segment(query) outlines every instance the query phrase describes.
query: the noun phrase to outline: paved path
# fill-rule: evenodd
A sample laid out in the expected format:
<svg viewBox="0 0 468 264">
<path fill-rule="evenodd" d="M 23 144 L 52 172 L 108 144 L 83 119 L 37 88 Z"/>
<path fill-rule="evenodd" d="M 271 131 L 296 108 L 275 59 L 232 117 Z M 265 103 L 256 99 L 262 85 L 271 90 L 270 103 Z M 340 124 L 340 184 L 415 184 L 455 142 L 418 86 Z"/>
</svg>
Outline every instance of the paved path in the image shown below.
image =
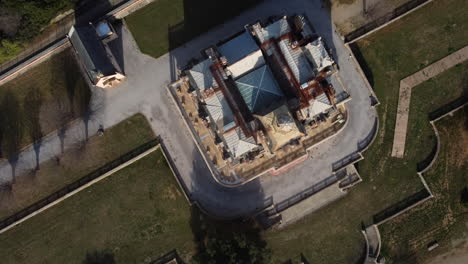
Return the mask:
<svg viewBox="0 0 468 264">
<path fill-rule="evenodd" d="M 324 189 L 281 212 L 280 213 L 282 218 L 279 227 L 284 227 L 297 221 L 302 218 L 306 215 L 318 210 L 323 207 L 341 198 L 346 195 L 346 192 L 341 190 L 339 187 L 339 183 L 338 182 Z"/>
<path fill-rule="evenodd" d="M 120 34 L 121 38 L 113 43 L 111 48 L 120 51 L 124 62 L 123 69 L 128 77 L 127 81 L 121 85 L 110 90 L 94 90 L 94 104 L 101 107 L 90 124 L 90 135 L 95 134 L 99 123 L 107 128 L 138 112 L 142 113 L 148 118 L 155 133 L 162 137 L 171 155 L 191 198 L 197 201 L 209 212 L 219 216 L 232 217 L 248 214 L 258 208 L 262 208 L 266 199 L 272 198 L 274 202 L 279 202 L 326 178 L 332 174 L 332 163 L 357 150 L 359 142 L 368 136 L 373 127 L 377 112 L 371 105 L 369 92 L 364 81 L 358 73 L 340 37 L 335 33 L 327 10 L 321 8 L 319 0 L 265 0 L 262 4 L 242 14 L 231 21 L 157 59 L 152 58 L 139 52 L 130 33 L 124 27 Z M 332 50 L 340 68 L 340 75 L 352 99 L 346 103 L 349 113 L 349 120 L 340 135 L 315 147 L 310 154 L 310 159 L 282 174 L 275 176 L 266 175 L 240 187 L 232 188 L 223 187 L 215 182 L 187 130 L 165 88 L 174 78 L 174 68 L 185 65 L 189 59 L 200 54 L 201 50 L 241 30 L 244 25 L 272 15 L 301 13 L 305 12 L 317 32 L 324 38 Z M 42 161 L 49 159 L 59 152 L 57 137 L 50 137 L 42 146 L 40 156 Z M 64 148 L 71 149 L 83 133 L 83 125 L 78 123 L 67 131 Z M 21 154 L 17 175 L 33 167 L 35 156 L 32 148 Z M 0 167 L 1 180 L 11 180 L 11 169 L 8 163 L 2 163 Z"/>
<path fill-rule="evenodd" d="M 379 230 L 377 226 L 378 225 L 371 225 L 365 229 L 365 233 L 367 237 L 368 246 L 369 250 L 368 255 L 369 258 L 376 258 L 379 256 L 381 245 L 381 239 Z"/>
<path fill-rule="evenodd" d="M 404 154 L 407 129 L 409 115 L 410 103 L 412 88 L 435 76 L 468 59 L 468 46 L 467 46 L 447 56 L 436 62 L 413 74 L 401 80 L 400 83 L 399 97 L 393 144 L 392 152 L 391 156 L 399 158 L 403 158 Z"/>
</svg>

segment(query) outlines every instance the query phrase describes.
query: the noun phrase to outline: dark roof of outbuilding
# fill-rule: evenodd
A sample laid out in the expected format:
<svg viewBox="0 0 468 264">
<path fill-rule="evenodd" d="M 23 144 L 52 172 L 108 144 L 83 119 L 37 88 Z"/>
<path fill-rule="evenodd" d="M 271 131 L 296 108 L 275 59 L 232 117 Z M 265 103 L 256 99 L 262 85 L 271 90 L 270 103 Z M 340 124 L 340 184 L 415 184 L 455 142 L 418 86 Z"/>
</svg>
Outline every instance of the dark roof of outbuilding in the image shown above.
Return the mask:
<svg viewBox="0 0 468 264">
<path fill-rule="evenodd" d="M 100 41 L 94 28 L 90 24 L 90 26 L 77 27 L 72 29 L 69 34 L 70 40 L 74 48 L 83 62 L 86 69 L 92 80 L 95 81 L 100 72 L 105 76 L 115 74 L 116 69 L 112 63 L 102 42 Z"/>
</svg>

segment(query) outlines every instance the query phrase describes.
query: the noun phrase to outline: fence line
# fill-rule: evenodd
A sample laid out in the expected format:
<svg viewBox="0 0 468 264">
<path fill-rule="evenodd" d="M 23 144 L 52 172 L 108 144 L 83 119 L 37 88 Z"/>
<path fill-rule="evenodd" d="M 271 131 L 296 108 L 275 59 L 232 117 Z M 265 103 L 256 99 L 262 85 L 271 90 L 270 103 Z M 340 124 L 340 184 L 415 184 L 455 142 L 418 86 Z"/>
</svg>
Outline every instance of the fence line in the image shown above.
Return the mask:
<svg viewBox="0 0 468 264">
<path fill-rule="evenodd" d="M 403 213 L 417 205 L 428 198 L 432 197 L 428 191 L 424 188 L 418 192 L 388 207 L 373 216 L 374 223 L 378 225 L 383 223 Z"/>
<path fill-rule="evenodd" d="M 323 180 L 305 189 L 299 193 L 292 196 L 280 202 L 275 205 L 276 212 L 279 213 L 292 206 L 326 188 L 337 182 L 339 179 L 334 173 Z"/>
<path fill-rule="evenodd" d="M 168 163 L 169 167 L 175 178 L 184 195 L 184 196 L 189 204 L 192 205 L 194 202 L 191 198 L 187 187 L 182 179 L 180 179 L 180 174 L 176 167 L 172 158 L 164 143 L 164 142 L 160 137 L 160 144 L 163 155 Z"/>
<path fill-rule="evenodd" d="M 52 46 L 66 36 L 70 28 L 66 25 L 57 25 L 55 29 L 44 38 L 32 44 L 27 46 L 26 48 L 13 58 L 1 64 L 0 65 L 0 75 L 2 75 L 26 61 L 42 51 L 43 51 Z"/>
<path fill-rule="evenodd" d="M 367 149 L 368 146 L 370 146 L 378 131 L 379 123 L 377 115 L 375 118 L 374 124 L 372 129 L 366 137 L 358 142 L 358 148 L 359 152 L 362 152 Z"/>
<path fill-rule="evenodd" d="M 348 155 L 337 161 L 332 164 L 332 169 L 334 172 L 339 170 L 347 166 L 348 165 L 355 163 L 363 158 L 362 154 L 358 151 L 348 154 Z"/>
<path fill-rule="evenodd" d="M 71 45 L 67 37 L 58 40 L 50 45 L 46 47 L 42 50 L 29 57 L 19 64 L 9 69 L 5 72 L 0 74 L 0 85 L 7 82 L 11 79 L 14 79 L 17 75 L 21 74 L 26 71 L 31 67 L 33 67 L 40 63 L 44 60 L 54 55 L 55 54 L 60 52 L 67 48 Z"/>
<path fill-rule="evenodd" d="M 53 206 L 86 188 L 96 183 L 142 158 L 153 152 L 159 148 L 159 139 L 156 138 L 125 154 L 115 160 L 110 162 L 96 170 L 68 185 L 20 211 L 0 221 L 0 234 L 8 230 L 34 216 Z"/>
<path fill-rule="evenodd" d="M 346 43 L 351 43 L 356 41 L 396 21 L 415 11 L 429 3 L 434 0 L 412 0 L 387 13 L 381 17 L 362 26 L 352 32 L 347 34 L 344 38 Z"/>
</svg>

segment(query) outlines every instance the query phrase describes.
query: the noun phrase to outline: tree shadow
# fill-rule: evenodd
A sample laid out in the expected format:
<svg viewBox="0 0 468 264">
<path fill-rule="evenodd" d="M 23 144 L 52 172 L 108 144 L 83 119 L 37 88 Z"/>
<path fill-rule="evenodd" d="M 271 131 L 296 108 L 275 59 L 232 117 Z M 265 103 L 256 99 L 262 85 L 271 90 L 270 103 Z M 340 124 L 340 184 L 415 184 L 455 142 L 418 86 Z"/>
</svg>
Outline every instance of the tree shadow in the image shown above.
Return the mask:
<svg viewBox="0 0 468 264">
<path fill-rule="evenodd" d="M 65 73 L 65 78 L 61 78 L 62 76 L 58 74 L 52 74 L 49 80 L 50 94 L 52 99 L 50 104 L 50 108 L 47 111 L 47 120 L 53 124 L 53 127 L 57 129 L 57 136 L 59 137 L 61 144 L 61 148 L 62 154 L 64 151 L 64 142 L 66 134 L 67 127 L 69 122 L 73 119 L 74 115 L 74 109 L 70 103 L 70 99 L 67 100 L 66 96 L 72 94 L 75 96 L 75 91 L 71 92 L 69 91 L 73 88 L 68 88 L 67 78 L 72 78 L 70 73 Z M 63 58 L 57 62 L 60 68 L 64 68 L 68 69 L 70 61 Z M 77 86 L 74 84 L 70 84 L 74 87 Z"/>
<path fill-rule="evenodd" d="M 215 181 L 208 168 L 198 149 L 193 149 L 193 155 L 192 169 L 190 192 L 192 201 L 197 202 L 191 206 L 191 225 L 198 251 L 193 259 L 197 263 L 268 263 L 271 253 L 262 237 L 261 229 L 252 215 L 264 209 L 263 203 L 265 199 L 262 188 L 258 181 L 253 181 L 243 186 L 235 187 L 225 187 Z"/>
<path fill-rule="evenodd" d="M 80 86 L 78 82 L 79 82 L 81 74 L 78 67 L 77 66 L 73 56 L 66 56 L 63 58 L 62 65 L 64 73 L 64 85 L 66 89 L 67 96 L 70 104 L 70 107 L 73 111 L 74 107 L 75 97 L 76 91 Z"/>
<path fill-rule="evenodd" d="M 27 112 L 28 112 L 25 116 L 26 125 L 28 129 L 29 136 L 33 143 L 33 148 L 35 152 L 36 160 L 36 170 L 38 170 L 40 165 L 39 157 L 42 140 L 43 135 L 41 127 L 40 118 L 40 113 L 41 107 L 43 103 L 43 98 L 42 94 L 40 90 L 34 87 L 31 87 L 24 100 L 24 104 L 28 107 Z"/>
<path fill-rule="evenodd" d="M 3 153 L 8 160 L 11 166 L 12 170 L 12 182 L 15 183 L 15 171 L 18 160 L 21 144 L 23 138 L 24 124 L 23 110 L 17 97 L 11 90 L 7 90 L 4 95 L 0 107 L 0 111 L 2 123 L 3 137 L 1 148 Z"/>
<path fill-rule="evenodd" d="M 82 263 L 85 264 L 115 264 L 116 262 L 114 256 L 110 251 L 106 250 L 98 251 L 97 250 L 90 252 L 86 253 L 85 259 L 84 259 Z"/>
<path fill-rule="evenodd" d="M 93 117 L 95 113 L 94 109 L 91 104 L 93 97 L 92 92 L 88 86 L 86 85 L 81 85 L 78 90 L 77 88 L 75 101 L 77 105 L 77 111 L 78 115 L 82 120 L 84 124 L 85 128 L 85 141 L 87 141 L 89 137 L 89 122 Z"/>
<path fill-rule="evenodd" d="M 166 154 L 167 160 L 171 166 L 183 190 L 192 204 L 191 211 L 191 226 L 197 248 L 197 255 L 193 258 L 196 263 L 230 263 L 224 262 L 226 255 L 218 248 L 222 245 L 230 245 L 230 250 L 234 250 L 242 259 L 251 256 L 246 252 L 246 248 L 239 248 L 238 241 L 244 241 L 252 251 L 262 255 L 268 256 L 266 244 L 261 237 L 261 231 L 251 216 L 255 212 L 263 209 L 258 203 L 263 203 L 263 192 L 258 181 L 252 181 L 248 185 L 237 188 L 225 187 L 215 181 L 197 148 L 193 149 L 192 154 L 193 159 L 190 175 L 181 175 L 163 139 L 160 139 L 160 145 Z M 265 262 L 253 262 L 243 261 L 237 263 L 267 263 Z M 260 261 L 264 258 L 259 256 Z"/>
</svg>

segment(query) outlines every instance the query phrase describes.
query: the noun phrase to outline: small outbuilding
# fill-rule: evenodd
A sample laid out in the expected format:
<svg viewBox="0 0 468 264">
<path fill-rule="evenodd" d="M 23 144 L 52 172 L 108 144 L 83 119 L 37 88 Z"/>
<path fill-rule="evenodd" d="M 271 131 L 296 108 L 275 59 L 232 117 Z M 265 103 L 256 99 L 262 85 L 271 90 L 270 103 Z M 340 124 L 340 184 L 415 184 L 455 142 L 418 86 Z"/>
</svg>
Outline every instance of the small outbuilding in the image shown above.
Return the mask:
<svg viewBox="0 0 468 264">
<path fill-rule="evenodd" d="M 103 21 L 97 24 L 97 27 L 90 23 L 89 25 L 77 27 L 73 26 L 69 32 L 68 37 L 90 81 L 96 86 L 102 88 L 108 88 L 113 87 L 121 83 L 125 78 L 110 49 L 106 43 L 118 37 L 113 28 L 107 21 Z"/>
</svg>

